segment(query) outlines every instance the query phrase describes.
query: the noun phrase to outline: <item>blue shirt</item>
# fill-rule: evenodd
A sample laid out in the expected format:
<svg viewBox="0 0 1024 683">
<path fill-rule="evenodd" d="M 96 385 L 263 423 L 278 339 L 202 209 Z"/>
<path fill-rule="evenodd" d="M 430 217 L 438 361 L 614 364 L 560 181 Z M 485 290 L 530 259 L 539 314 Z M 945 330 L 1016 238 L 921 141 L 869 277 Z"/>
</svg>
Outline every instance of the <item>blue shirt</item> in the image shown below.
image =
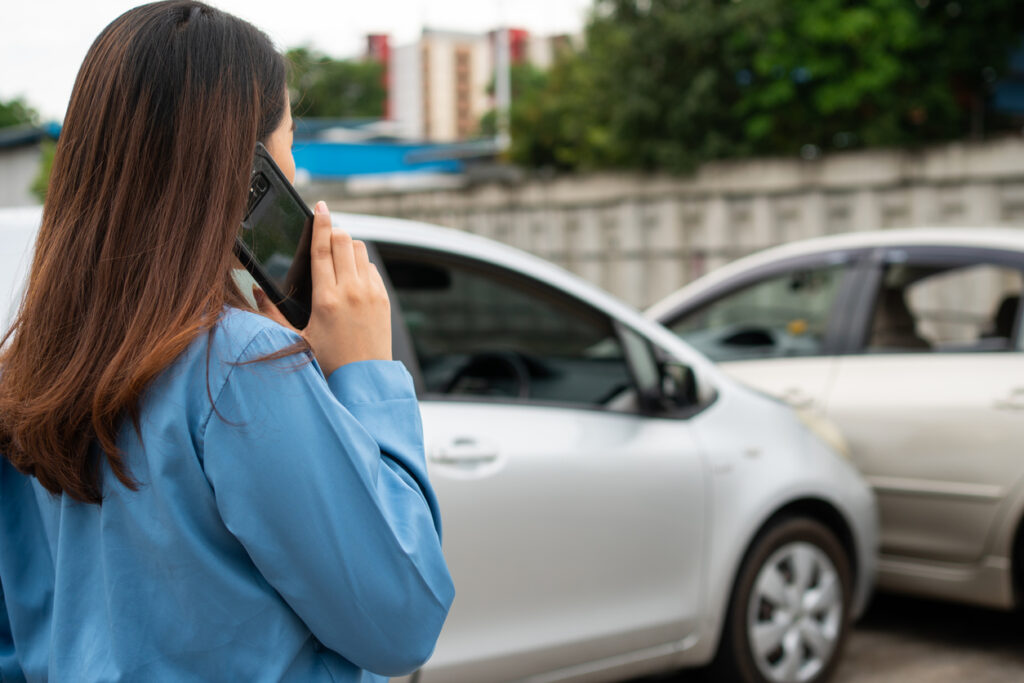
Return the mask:
<svg viewBox="0 0 1024 683">
<path fill-rule="evenodd" d="M 375 681 L 415 670 L 430 656 L 454 595 L 441 550 L 439 509 L 426 475 L 420 416 L 410 376 L 399 362 L 369 361 L 344 365 L 326 378 L 308 354 L 247 364 L 296 342 L 298 336 L 257 314 L 229 309 L 210 335 L 202 334 L 147 390 L 141 403 L 141 442 L 129 420 L 121 429 L 118 442 L 141 488 L 130 492 L 105 468 L 103 506 L 78 503 L 65 496 L 53 496 L 0 458 L 0 579 L 5 607 L 0 613 L 0 670 L 3 680 L 100 681 L 128 680 Z"/>
</svg>

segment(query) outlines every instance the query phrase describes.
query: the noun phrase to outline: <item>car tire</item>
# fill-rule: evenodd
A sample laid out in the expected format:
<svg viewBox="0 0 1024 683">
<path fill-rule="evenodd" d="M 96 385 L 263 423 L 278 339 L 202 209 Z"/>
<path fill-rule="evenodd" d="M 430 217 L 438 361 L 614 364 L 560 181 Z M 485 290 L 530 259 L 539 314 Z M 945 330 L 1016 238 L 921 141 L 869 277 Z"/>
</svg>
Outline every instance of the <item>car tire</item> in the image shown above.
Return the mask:
<svg viewBox="0 0 1024 683">
<path fill-rule="evenodd" d="M 712 668 L 713 680 L 749 683 L 820 683 L 829 679 L 838 664 L 849 629 L 849 613 L 852 581 L 850 557 L 833 532 L 820 523 L 808 518 L 790 517 L 775 523 L 760 534 L 751 545 L 737 577 L 729 606 L 718 655 Z"/>
</svg>

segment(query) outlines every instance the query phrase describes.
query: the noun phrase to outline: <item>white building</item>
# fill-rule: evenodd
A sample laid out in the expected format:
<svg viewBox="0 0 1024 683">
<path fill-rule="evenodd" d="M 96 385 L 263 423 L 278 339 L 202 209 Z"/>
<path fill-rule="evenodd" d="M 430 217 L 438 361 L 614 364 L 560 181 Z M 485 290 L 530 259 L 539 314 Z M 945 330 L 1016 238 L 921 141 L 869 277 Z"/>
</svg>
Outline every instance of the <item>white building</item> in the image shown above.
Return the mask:
<svg viewBox="0 0 1024 683">
<path fill-rule="evenodd" d="M 460 141 L 477 136 L 481 117 L 495 107 L 493 95 L 488 92 L 494 82 L 499 32 L 495 31 L 481 34 L 424 29 L 419 40 L 411 44 L 377 51 L 377 57 L 386 60 L 388 99 L 388 117 L 393 120 L 402 137 L 440 142 Z M 530 62 L 543 69 L 551 65 L 560 37 L 533 37 L 523 29 L 507 29 L 510 63 Z"/>
</svg>

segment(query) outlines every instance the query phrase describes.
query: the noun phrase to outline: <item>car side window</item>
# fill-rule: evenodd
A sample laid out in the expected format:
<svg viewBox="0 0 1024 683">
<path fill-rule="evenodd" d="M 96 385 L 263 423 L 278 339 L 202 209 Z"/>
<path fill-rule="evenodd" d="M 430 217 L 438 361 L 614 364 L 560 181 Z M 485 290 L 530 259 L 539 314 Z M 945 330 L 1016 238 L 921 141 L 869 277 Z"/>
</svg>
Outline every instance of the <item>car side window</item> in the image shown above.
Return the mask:
<svg viewBox="0 0 1024 683">
<path fill-rule="evenodd" d="M 428 252 L 410 252 L 381 245 L 380 252 L 419 363 L 426 393 L 433 396 L 488 398 L 499 400 L 550 402 L 616 410 L 635 410 L 636 401 L 627 396 L 635 390 L 623 348 L 610 318 L 589 306 L 529 278 L 481 263 Z"/>
<path fill-rule="evenodd" d="M 922 264 L 907 261 L 887 264 L 876 296 L 866 344 L 867 352 L 934 352 L 995 351 L 1013 349 L 1017 334 L 1016 326 L 1024 280 L 1021 271 L 1008 266 L 990 263 Z"/>
<path fill-rule="evenodd" d="M 669 326 L 675 333 L 716 362 L 766 358 L 812 356 L 824 354 L 824 343 L 846 266 L 834 266 L 793 270 L 771 276 L 726 294 L 672 322 Z"/>
</svg>

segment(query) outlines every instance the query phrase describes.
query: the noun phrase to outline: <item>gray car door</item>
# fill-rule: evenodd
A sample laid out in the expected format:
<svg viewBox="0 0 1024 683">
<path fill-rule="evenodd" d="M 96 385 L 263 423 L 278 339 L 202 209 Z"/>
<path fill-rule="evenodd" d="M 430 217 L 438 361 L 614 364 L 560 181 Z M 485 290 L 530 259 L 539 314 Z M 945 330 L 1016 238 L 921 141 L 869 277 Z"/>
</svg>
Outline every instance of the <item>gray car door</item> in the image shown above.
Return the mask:
<svg viewBox="0 0 1024 683">
<path fill-rule="evenodd" d="M 980 562 L 985 554 L 1006 496 L 1024 478 L 1024 459 L 1020 458 L 1024 434 L 1024 364 L 1019 323 L 1024 264 L 1019 255 L 991 250 L 914 247 L 878 249 L 872 276 L 865 283 L 849 354 L 842 356 L 826 410 L 848 440 L 853 459 L 876 490 L 880 511 L 882 554 L 886 562 L 907 558 L 955 565 Z"/>
<path fill-rule="evenodd" d="M 608 316 L 538 281 L 481 263 L 430 252 L 379 245 L 424 390 L 421 403 L 430 474 L 442 507 L 445 551 L 456 586 L 456 599 L 434 655 L 421 672 L 421 681 L 511 680 L 581 666 L 607 666 L 628 653 L 673 656 L 677 644 L 697 629 L 701 596 L 701 547 L 705 527 L 703 463 L 688 420 L 649 416 L 638 409 L 634 372 L 621 332 Z"/>
</svg>

